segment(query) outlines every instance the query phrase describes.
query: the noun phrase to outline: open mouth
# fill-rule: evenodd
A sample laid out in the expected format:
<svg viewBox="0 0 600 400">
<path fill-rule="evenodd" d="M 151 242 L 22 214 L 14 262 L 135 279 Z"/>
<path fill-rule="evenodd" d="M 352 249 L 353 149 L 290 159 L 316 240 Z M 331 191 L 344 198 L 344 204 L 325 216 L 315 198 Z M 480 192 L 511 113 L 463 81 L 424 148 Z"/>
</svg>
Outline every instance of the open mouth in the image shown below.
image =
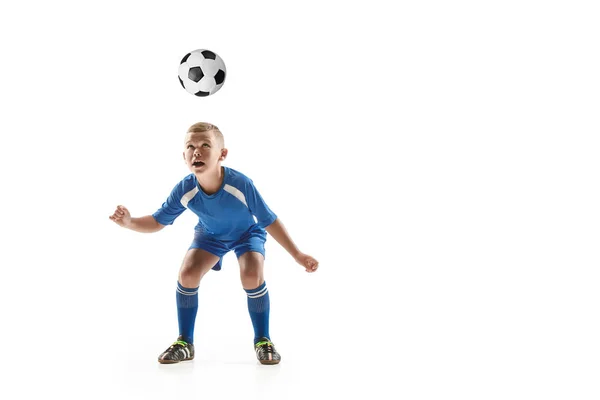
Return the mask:
<svg viewBox="0 0 600 400">
<path fill-rule="evenodd" d="M 205 165 L 205 163 L 201 161 L 197 161 L 195 162 L 194 162 L 191 164 L 195 167 L 199 167 Z"/>
</svg>

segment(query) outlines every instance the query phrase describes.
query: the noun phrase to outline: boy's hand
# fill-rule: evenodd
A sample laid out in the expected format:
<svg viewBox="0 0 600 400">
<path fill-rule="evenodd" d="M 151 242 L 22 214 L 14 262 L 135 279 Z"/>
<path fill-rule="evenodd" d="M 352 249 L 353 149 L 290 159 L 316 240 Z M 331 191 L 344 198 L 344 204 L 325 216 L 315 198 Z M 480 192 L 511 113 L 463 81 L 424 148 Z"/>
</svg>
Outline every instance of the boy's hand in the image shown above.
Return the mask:
<svg viewBox="0 0 600 400">
<path fill-rule="evenodd" d="M 130 213 L 127 209 L 126 207 L 119 205 L 116 209 L 112 216 L 109 216 L 109 220 L 110 219 L 117 224 L 122 227 L 127 227 L 131 222 L 131 217 Z"/>
<path fill-rule="evenodd" d="M 306 272 L 313 273 L 311 272 L 315 272 L 318 268 L 318 261 L 312 257 L 308 255 L 303 253 L 299 253 L 296 257 L 295 260 L 301 265 L 305 268 Z"/>
</svg>

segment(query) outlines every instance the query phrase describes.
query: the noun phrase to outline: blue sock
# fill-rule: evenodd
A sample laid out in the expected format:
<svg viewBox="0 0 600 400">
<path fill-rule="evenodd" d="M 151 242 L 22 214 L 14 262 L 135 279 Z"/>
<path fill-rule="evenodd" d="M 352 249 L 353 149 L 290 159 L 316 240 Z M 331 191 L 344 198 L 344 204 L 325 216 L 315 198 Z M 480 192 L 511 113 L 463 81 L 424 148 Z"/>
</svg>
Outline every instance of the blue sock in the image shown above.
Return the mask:
<svg viewBox="0 0 600 400">
<path fill-rule="evenodd" d="M 255 343 L 262 337 L 270 338 L 269 333 L 269 323 L 270 301 L 268 292 L 265 281 L 258 288 L 249 290 L 243 289 L 246 291 L 248 298 L 248 307 L 254 330 L 255 335 L 254 342 Z"/>
<path fill-rule="evenodd" d="M 183 336 L 183 340 L 189 343 L 193 343 L 194 328 L 198 307 L 198 288 L 184 288 L 178 281 L 177 286 L 177 292 L 176 297 L 178 316 L 179 330 L 179 334 Z"/>
</svg>

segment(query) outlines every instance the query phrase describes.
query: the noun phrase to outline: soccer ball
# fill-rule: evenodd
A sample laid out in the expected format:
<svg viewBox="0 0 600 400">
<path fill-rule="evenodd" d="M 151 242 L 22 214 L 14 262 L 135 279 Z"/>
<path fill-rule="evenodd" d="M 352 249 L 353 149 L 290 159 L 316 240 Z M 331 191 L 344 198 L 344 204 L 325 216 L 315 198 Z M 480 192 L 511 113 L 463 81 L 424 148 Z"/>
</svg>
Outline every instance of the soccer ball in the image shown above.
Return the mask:
<svg viewBox="0 0 600 400">
<path fill-rule="evenodd" d="M 191 52 L 184 56 L 180 64 L 178 72 L 180 82 L 183 88 L 192 94 L 202 97 L 208 96 L 214 94 L 223 86 L 226 76 L 226 69 L 223 60 L 215 53 L 209 50 L 203 49 L 199 49 Z"/>
</svg>

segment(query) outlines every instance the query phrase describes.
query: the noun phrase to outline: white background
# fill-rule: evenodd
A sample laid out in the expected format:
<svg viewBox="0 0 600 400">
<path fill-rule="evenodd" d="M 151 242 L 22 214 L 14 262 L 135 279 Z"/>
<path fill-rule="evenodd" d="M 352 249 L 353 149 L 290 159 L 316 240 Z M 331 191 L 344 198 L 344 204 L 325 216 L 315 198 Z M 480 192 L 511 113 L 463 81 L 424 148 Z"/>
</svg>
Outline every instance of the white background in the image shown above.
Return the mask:
<svg viewBox="0 0 600 400">
<path fill-rule="evenodd" d="M 12 390 L 11 398 L 161 398 L 165 397 L 315 399 L 351 396 L 398 399 L 597 399 L 599 395 L 599 221 L 599 13 L 593 1 L 428 1 L 396 3 L 382 1 L 226 2 L 119 2 L 30 1 L 0 5 L 1 69 L 0 159 L 2 216 L 1 281 L 3 391 Z M 226 256 L 223 271 L 209 274 L 201 284 L 194 362 L 162 367 L 155 359 L 177 336 L 175 289 L 178 268 L 193 235 L 194 216 L 186 213 L 172 226 L 152 236 L 123 230 L 107 219 L 117 204 L 126 205 L 136 217 L 153 213 L 187 171 L 180 154 L 186 127 L 199 120 L 220 126 L 230 152 L 225 164 L 249 175 L 302 250 L 321 261 L 319 273 L 307 274 L 271 239 L 267 244 L 266 275 L 271 298 L 271 335 L 284 359 L 276 368 L 257 365 L 251 344 L 253 334 L 234 255 Z M 222 90 L 207 98 L 196 98 L 179 87 L 176 68 L 184 54 L 199 47 L 213 50 L 225 60 L 228 75 Z"/>
</svg>

